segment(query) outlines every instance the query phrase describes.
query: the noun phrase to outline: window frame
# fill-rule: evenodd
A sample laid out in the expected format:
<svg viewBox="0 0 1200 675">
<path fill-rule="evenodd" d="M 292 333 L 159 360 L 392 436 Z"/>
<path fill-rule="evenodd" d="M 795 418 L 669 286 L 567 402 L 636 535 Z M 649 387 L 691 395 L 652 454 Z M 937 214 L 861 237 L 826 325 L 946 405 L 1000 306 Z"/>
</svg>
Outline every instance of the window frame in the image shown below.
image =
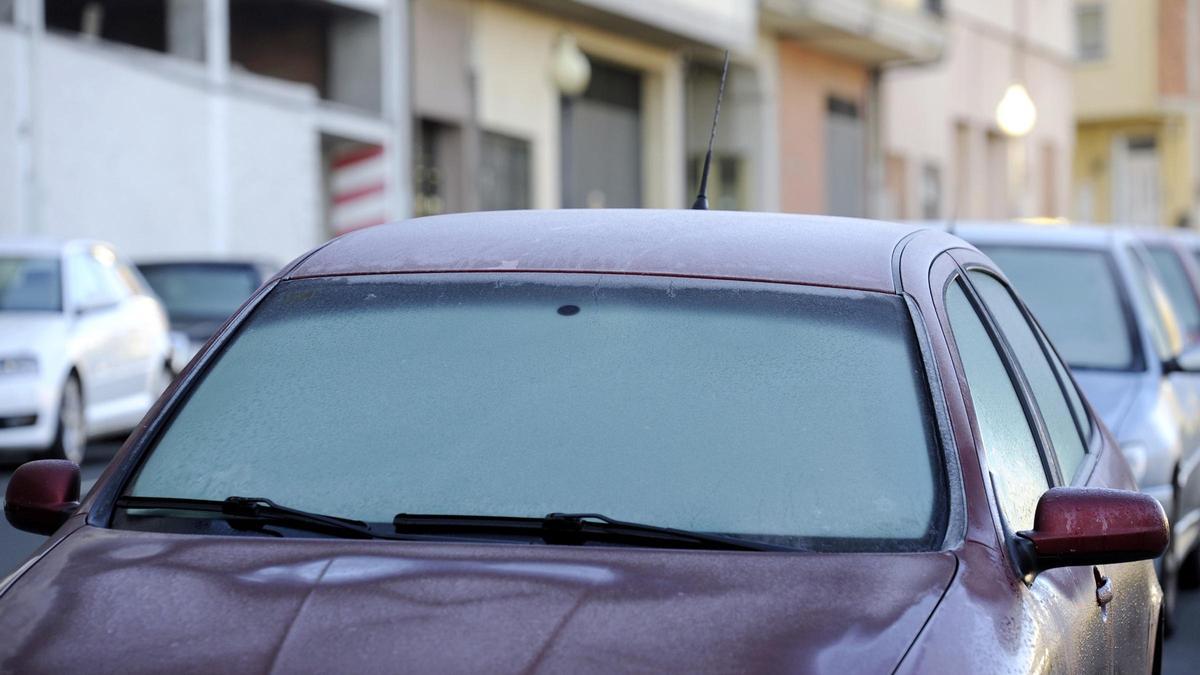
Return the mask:
<svg viewBox="0 0 1200 675">
<path fill-rule="evenodd" d="M 1053 483 L 1051 487 L 1080 484 L 1078 479 L 1085 474 L 1084 468 L 1087 458 L 1091 454 L 1095 425 L 1084 403 L 1083 407 L 1087 420 L 1079 419 L 1076 408 L 1068 391 L 1073 391 L 1082 403 L 1086 399 L 1070 376 L 1070 369 L 1053 348 L 1037 321 L 1013 287 L 1000 275 L 983 265 L 974 264 L 965 266 L 966 272 L 964 277 L 975 291 L 970 273 L 978 273 L 986 275 L 1000 284 L 1014 304 L 1039 345 L 1042 356 L 1051 370 L 1073 420 L 1080 442 L 1084 449 L 1084 457 L 1076 471 L 1076 475 L 1068 477 L 1063 474 L 1053 442 L 1036 396 L 1030 386 L 1027 392 L 1032 407 L 1036 411 L 1046 433 L 1045 440 L 1053 458 L 1059 482 Z M 1014 368 L 1021 371 L 1021 376 L 1029 385 L 1020 359 L 1005 337 L 1005 346 L 1008 352 L 1001 357 L 1011 358 Z M 996 332 L 1002 334 L 998 322 L 979 293 L 979 301 L 994 322 Z M 1068 376 L 1064 382 L 1063 375 Z"/>
<path fill-rule="evenodd" d="M 1106 60 L 1109 54 L 1108 25 L 1108 12 L 1104 2 L 1078 4 L 1074 9 L 1074 26 L 1076 34 L 1075 55 L 1079 63 L 1097 63 Z M 1097 22 L 1097 32 L 1095 44 L 1085 44 L 1085 38 L 1082 26 L 1085 16 L 1091 14 Z"/>
<path fill-rule="evenodd" d="M 88 512 L 86 523 L 94 528 L 115 529 L 115 501 L 130 491 L 143 466 L 175 419 L 227 348 L 237 340 L 264 300 L 275 292 L 280 285 L 291 281 L 286 268 L 259 288 L 212 338 L 164 395 L 139 432 L 131 435 L 127 444 L 127 457 L 116 474 L 88 498 L 95 504 Z M 929 333 L 931 325 L 920 308 L 907 293 L 879 293 L 883 295 L 895 295 L 903 305 L 913 345 L 923 405 L 930 415 L 927 421 L 933 477 L 936 486 L 935 505 L 941 533 L 922 553 L 948 551 L 962 544 L 968 527 L 964 485 L 958 447 L 954 440 L 952 421 Z M 725 279 L 687 275 L 651 274 L 647 276 L 664 280 L 675 277 L 743 288 L 748 285 L 777 286 L 779 292 L 799 292 L 837 288 L 814 284 L 743 279 Z M 492 275 L 594 277 L 596 272 L 558 271 L 454 271 L 419 272 L 420 276 L 443 276 L 450 280 L 485 274 Z M 398 279 L 412 275 L 408 272 L 369 273 L 373 277 Z M 360 275 L 338 274 L 304 278 L 343 279 Z M 805 551 L 780 551 L 774 555 L 811 555 Z M 628 275 L 619 273 L 599 273 L 619 277 Z"/>
</svg>

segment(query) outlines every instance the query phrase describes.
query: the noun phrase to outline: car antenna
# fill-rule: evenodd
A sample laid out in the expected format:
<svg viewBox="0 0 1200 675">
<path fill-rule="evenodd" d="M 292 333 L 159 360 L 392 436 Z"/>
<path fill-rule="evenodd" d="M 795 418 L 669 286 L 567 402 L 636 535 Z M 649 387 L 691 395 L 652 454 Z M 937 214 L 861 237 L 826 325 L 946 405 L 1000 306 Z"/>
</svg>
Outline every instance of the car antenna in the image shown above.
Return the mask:
<svg viewBox="0 0 1200 675">
<path fill-rule="evenodd" d="M 715 139 L 720 114 L 720 110 L 729 66 L 729 51 L 725 50 L 724 61 L 713 122 L 700 180 L 698 194 L 691 208 L 695 210 L 708 210 L 707 186 Z"/>
</svg>

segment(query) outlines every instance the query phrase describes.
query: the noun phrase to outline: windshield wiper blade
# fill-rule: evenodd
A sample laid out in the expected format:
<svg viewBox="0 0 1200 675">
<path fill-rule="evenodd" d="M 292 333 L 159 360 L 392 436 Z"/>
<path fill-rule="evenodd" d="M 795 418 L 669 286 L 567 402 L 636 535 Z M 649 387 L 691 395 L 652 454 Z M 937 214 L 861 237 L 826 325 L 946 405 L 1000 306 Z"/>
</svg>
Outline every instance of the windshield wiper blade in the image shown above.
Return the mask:
<svg viewBox="0 0 1200 675">
<path fill-rule="evenodd" d="M 366 539 L 406 539 L 402 537 L 374 531 L 364 522 L 351 519 L 305 511 L 279 505 L 267 498 L 232 496 L 220 501 L 200 499 L 157 497 L 124 496 L 117 499 L 115 505 L 127 509 L 161 509 L 195 511 L 219 513 L 232 520 L 253 522 L 258 525 L 275 524 L 321 532 L 343 538 Z"/>
<path fill-rule="evenodd" d="M 408 514 L 401 513 L 394 516 L 393 523 L 396 532 L 422 532 L 489 533 L 518 536 L 533 536 L 553 545 L 579 545 L 589 541 L 601 541 L 617 543 L 640 543 L 658 547 L 754 551 L 794 551 L 795 549 L 728 536 L 684 530 L 618 520 L 596 513 L 552 513 L 542 518 L 470 515 Z"/>
<path fill-rule="evenodd" d="M 729 550 L 758 551 L 792 551 L 796 549 L 723 535 L 672 528 L 614 519 L 599 513 L 550 513 L 543 520 L 546 528 L 562 535 L 589 538 L 598 532 L 610 536 L 628 536 L 638 538 L 651 538 L 680 543 L 691 542 L 697 548 L 713 548 Z"/>
</svg>

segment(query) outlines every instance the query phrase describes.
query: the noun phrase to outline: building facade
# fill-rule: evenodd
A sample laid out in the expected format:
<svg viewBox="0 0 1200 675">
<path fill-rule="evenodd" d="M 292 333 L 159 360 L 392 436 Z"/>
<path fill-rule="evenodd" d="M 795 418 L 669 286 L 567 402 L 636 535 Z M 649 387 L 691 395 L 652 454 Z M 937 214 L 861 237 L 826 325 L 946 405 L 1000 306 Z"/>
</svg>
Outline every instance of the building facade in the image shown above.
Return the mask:
<svg viewBox="0 0 1200 675">
<path fill-rule="evenodd" d="M 948 40 L 942 60 L 929 65 L 894 64 L 884 69 L 882 89 L 884 170 L 882 215 L 900 219 L 1056 217 L 1069 215 L 1071 161 L 1074 151 L 1074 108 L 1072 87 L 1074 8 L 1071 0 L 945 0 L 944 9 Z M 1011 137 L 997 123 L 997 105 L 1014 82 L 1025 87 L 1036 108 L 1036 122 L 1027 136 Z"/>
<path fill-rule="evenodd" d="M 0 0 L 0 229 L 6 234 L 102 237 L 135 256 L 215 254 L 260 257 L 281 262 L 342 231 L 407 215 L 410 197 L 406 2 L 401 0 L 326 0 L 283 4 L 233 0 Z"/>
<path fill-rule="evenodd" d="M 1075 72 L 1078 124 L 1073 177 L 1076 196 L 1073 215 L 1082 220 L 1156 226 L 1196 226 L 1200 189 L 1200 24 L 1200 3 L 1195 0 L 1147 0 L 1141 3 L 1110 0 L 1077 0 L 1075 7 L 1078 64 Z"/>
<path fill-rule="evenodd" d="M 756 6 L 751 1 L 687 0 L 670 4 L 612 0 L 413 0 L 414 73 L 415 210 L 418 214 L 481 209 L 585 207 L 678 207 L 686 205 L 685 123 L 693 99 L 686 94 L 690 55 L 701 54 L 710 63 L 723 48 L 746 54 L 754 49 Z M 580 91 L 566 91 L 558 73 L 572 53 L 586 60 L 587 75 L 578 83 Z M 711 99 L 703 103 L 711 119 Z"/>
<path fill-rule="evenodd" d="M 926 64 L 939 60 L 946 44 L 941 3 L 924 0 L 829 0 L 818 3 L 795 0 L 764 0 L 762 22 L 772 35 L 764 40 L 773 47 L 777 62 L 779 96 L 776 102 L 780 195 L 778 207 L 782 211 L 865 217 L 881 215 L 880 195 L 884 167 L 881 140 L 882 119 L 879 94 L 881 68 L 890 63 Z"/>
</svg>

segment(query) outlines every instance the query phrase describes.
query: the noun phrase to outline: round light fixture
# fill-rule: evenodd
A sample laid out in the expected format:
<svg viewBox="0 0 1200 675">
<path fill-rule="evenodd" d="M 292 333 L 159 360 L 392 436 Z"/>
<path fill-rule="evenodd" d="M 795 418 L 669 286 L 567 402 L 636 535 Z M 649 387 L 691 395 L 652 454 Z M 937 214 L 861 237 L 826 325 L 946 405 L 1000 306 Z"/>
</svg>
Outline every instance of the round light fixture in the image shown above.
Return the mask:
<svg viewBox="0 0 1200 675">
<path fill-rule="evenodd" d="M 555 85 L 565 96 L 577 96 L 581 94 L 587 89 L 591 76 L 591 67 L 589 59 L 578 46 L 574 37 L 569 34 L 563 34 L 559 39 L 554 49 L 551 62 L 552 76 Z"/>
<path fill-rule="evenodd" d="M 1034 127 L 1037 117 L 1037 111 L 1034 102 L 1023 84 L 1015 83 L 1008 86 L 1002 98 L 996 108 L 996 121 L 1001 130 L 1007 135 L 1013 137 L 1022 137 L 1028 134 Z"/>
</svg>

